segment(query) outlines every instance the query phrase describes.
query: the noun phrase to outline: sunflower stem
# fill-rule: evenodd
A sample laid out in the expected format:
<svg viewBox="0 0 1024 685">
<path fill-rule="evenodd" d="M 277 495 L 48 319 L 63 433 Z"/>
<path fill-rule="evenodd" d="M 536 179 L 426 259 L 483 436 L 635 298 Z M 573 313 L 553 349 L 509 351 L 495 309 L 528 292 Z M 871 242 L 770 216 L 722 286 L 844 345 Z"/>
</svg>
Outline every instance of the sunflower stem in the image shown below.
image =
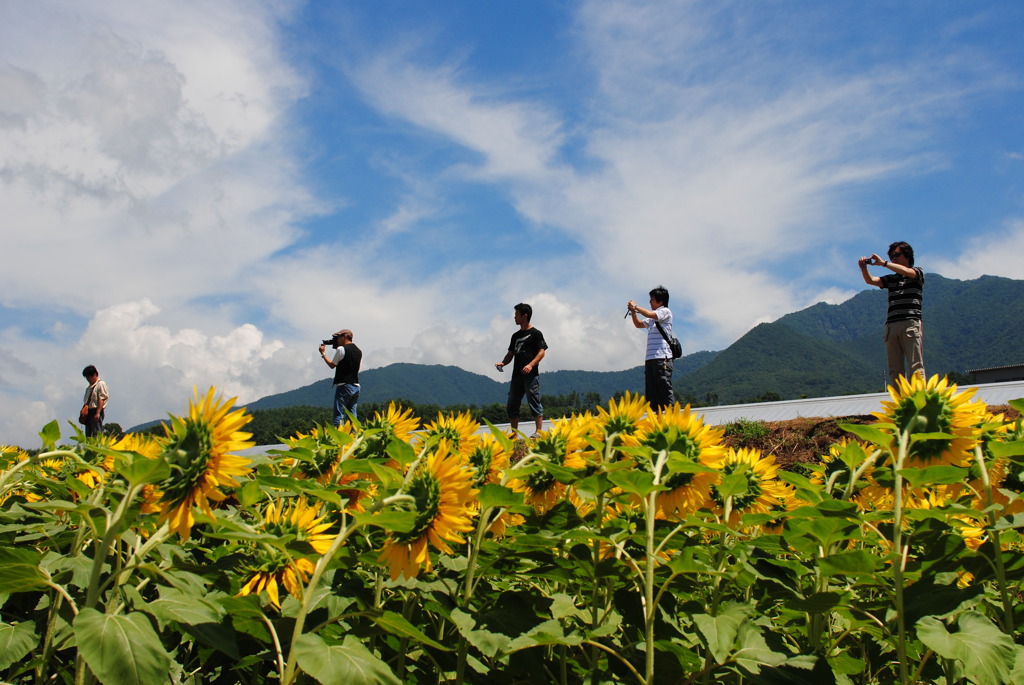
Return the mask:
<svg viewBox="0 0 1024 685">
<path fill-rule="evenodd" d="M 909 671 L 906 656 L 906 636 L 904 594 L 904 580 L 903 573 L 906 556 L 904 555 L 902 530 L 903 520 L 903 488 L 904 480 L 901 474 L 907 455 L 910 438 L 910 428 L 901 431 L 899 440 L 897 458 L 895 463 L 893 552 L 896 556 L 893 563 L 894 585 L 894 600 L 896 608 L 897 632 L 897 657 L 901 685 L 909 685 Z"/>
<path fill-rule="evenodd" d="M 282 673 L 281 682 L 285 685 L 291 685 L 296 679 L 298 675 L 295 650 L 294 646 L 303 633 L 306 619 L 312 608 L 314 592 L 334 556 L 352 534 L 363 525 L 357 521 L 350 526 L 345 525 L 343 517 L 342 529 L 328 550 L 318 561 L 303 593 L 299 610 L 297 614 L 290 644 L 289 655 Z M 371 513 L 379 510 L 384 505 L 382 500 L 371 507 Z"/>
<path fill-rule="evenodd" d="M 658 490 L 654 489 L 646 496 L 644 514 L 646 531 L 645 540 L 645 548 L 646 558 L 644 568 L 645 632 L 645 683 L 652 683 L 654 678 L 655 664 L 654 630 L 656 615 L 655 592 L 655 576 L 656 558 L 655 531 Z M 668 450 L 660 450 L 652 470 L 654 475 L 653 483 L 656 487 L 661 484 L 663 472 L 668 459 Z"/>
<path fill-rule="evenodd" d="M 994 504 L 993 488 L 984 458 L 982 444 L 977 444 L 974 451 L 975 460 L 980 473 L 986 498 L 987 516 L 989 520 L 990 532 L 994 553 L 994 562 L 998 588 L 1003 608 L 1004 621 L 1003 630 L 1008 634 L 1012 635 L 1014 631 L 1013 607 L 1008 590 L 1005 565 L 1003 558 L 999 532 L 996 528 L 997 519 Z"/>
</svg>

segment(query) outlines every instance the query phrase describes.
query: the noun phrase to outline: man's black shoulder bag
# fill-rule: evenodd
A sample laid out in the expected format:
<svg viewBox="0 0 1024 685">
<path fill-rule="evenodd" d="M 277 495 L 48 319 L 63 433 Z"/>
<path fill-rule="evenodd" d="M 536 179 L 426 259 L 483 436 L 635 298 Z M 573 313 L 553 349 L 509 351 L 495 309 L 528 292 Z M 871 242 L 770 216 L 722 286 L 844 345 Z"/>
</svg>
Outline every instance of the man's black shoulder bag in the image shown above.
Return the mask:
<svg viewBox="0 0 1024 685">
<path fill-rule="evenodd" d="M 656 318 L 654 321 L 659 331 L 668 344 L 674 359 L 679 359 L 682 355 L 682 348 L 681 344 L 676 337 L 669 337 L 660 323 Z"/>
</svg>

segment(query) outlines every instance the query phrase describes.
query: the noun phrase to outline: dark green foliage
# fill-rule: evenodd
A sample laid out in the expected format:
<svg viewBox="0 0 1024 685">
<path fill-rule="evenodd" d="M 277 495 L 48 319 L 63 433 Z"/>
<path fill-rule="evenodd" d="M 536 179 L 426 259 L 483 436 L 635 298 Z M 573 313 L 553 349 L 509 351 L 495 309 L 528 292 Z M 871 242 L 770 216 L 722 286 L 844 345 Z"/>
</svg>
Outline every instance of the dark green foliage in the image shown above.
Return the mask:
<svg viewBox="0 0 1024 685">
<path fill-rule="evenodd" d="M 734 436 L 739 440 L 741 445 L 745 445 L 747 441 L 755 441 L 764 437 L 770 432 L 767 425 L 761 421 L 741 418 L 728 424 L 726 424 L 724 428 L 726 436 Z"/>
</svg>

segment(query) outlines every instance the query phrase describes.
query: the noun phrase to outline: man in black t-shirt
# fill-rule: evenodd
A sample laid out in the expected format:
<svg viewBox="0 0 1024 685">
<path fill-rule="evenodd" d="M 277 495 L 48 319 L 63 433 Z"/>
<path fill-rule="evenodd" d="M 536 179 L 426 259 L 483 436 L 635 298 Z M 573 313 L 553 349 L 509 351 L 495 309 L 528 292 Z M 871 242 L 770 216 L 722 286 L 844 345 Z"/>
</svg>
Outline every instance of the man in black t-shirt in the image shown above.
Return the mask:
<svg viewBox="0 0 1024 685">
<path fill-rule="evenodd" d="M 356 417 L 360 388 L 358 373 L 361 365 L 362 351 L 353 343 L 354 333 L 348 329 L 342 329 L 332 335 L 332 346 L 336 351 L 332 360 L 325 355 L 325 344 L 320 344 L 319 349 L 322 358 L 330 368 L 335 370 L 334 385 L 335 392 L 333 408 L 333 424 L 339 428 L 345 421 L 348 415 Z"/>
<path fill-rule="evenodd" d="M 884 338 L 887 354 L 890 382 L 895 388 L 898 377 L 902 375 L 909 379 L 911 375 L 918 374 L 924 379 L 922 305 L 924 274 L 922 269 L 914 266 L 914 250 L 907 242 L 893 242 L 888 248 L 888 260 L 884 260 L 877 254 L 859 258 L 858 263 L 865 283 L 888 290 L 888 310 Z M 867 265 L 881 266 L 894 272 L 880 277 L 869 275 Z"/>
<path fill-rule="evenodd" d="M 521 328 L 512 335 L 507 353 L 502 361 L 494 364 L 500 372 L 509 362 L 514 361 L 507 406 L 510 423 L 513 429 L 518 429 L 521 402 L 525 393 L 536 427 L 533 438 L 542 430 L 543 416 L 543 407 L 541 402 L 538 364 L 544 357 L 547 346 L 542 333 L 531 325 L 532 306 L 521 303 L 514 306 L 514 321 Z"/>
</svg>

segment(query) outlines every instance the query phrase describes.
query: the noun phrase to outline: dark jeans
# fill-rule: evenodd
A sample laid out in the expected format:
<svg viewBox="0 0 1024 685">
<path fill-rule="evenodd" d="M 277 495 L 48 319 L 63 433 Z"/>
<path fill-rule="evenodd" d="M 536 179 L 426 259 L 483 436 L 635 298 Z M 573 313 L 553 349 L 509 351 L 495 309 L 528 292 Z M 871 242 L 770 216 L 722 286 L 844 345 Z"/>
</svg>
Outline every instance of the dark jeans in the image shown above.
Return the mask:
<svg viewBox="0 0 1024 685">
<path fill-rule="evenodd" d="M 103 418 L 103 412 L 98 411 L 97 408 L 89 408 L 88 413 L 87 421 L 84 427 L 86 437 L 94 437 L 98 435 L 102 432 Z"/>
<path fill-rule="evenodd" d="M 510 420 L 519 418 L 521 405 L 524 394 L 527 398 L 528 404 L 533 417 L 543 416 L 543 407 L 541 402 L 539 376 L 528 377 L 521 374 L 512 377 L 508 397 L 507 410 Z"/>
<path fill-rule="evenodd" d="M 360 394 L 360 386 L 352 384 L 340 384 L 335 386 L 335 393 L 333 411 L 333 419 L 334 425 L 339 427 L 346 421 L 346 409 L 354 418 L 356 415 L 357 405 Z"/>
<path fill-rule="evenodd" d="M 653 410 L 660 411 L 674 404 L 675 400 L 672 382 L 672 375 L 675 362 L 671 359 L 656 359 L 645 361 L 645 395 Z"/>
</svg>

